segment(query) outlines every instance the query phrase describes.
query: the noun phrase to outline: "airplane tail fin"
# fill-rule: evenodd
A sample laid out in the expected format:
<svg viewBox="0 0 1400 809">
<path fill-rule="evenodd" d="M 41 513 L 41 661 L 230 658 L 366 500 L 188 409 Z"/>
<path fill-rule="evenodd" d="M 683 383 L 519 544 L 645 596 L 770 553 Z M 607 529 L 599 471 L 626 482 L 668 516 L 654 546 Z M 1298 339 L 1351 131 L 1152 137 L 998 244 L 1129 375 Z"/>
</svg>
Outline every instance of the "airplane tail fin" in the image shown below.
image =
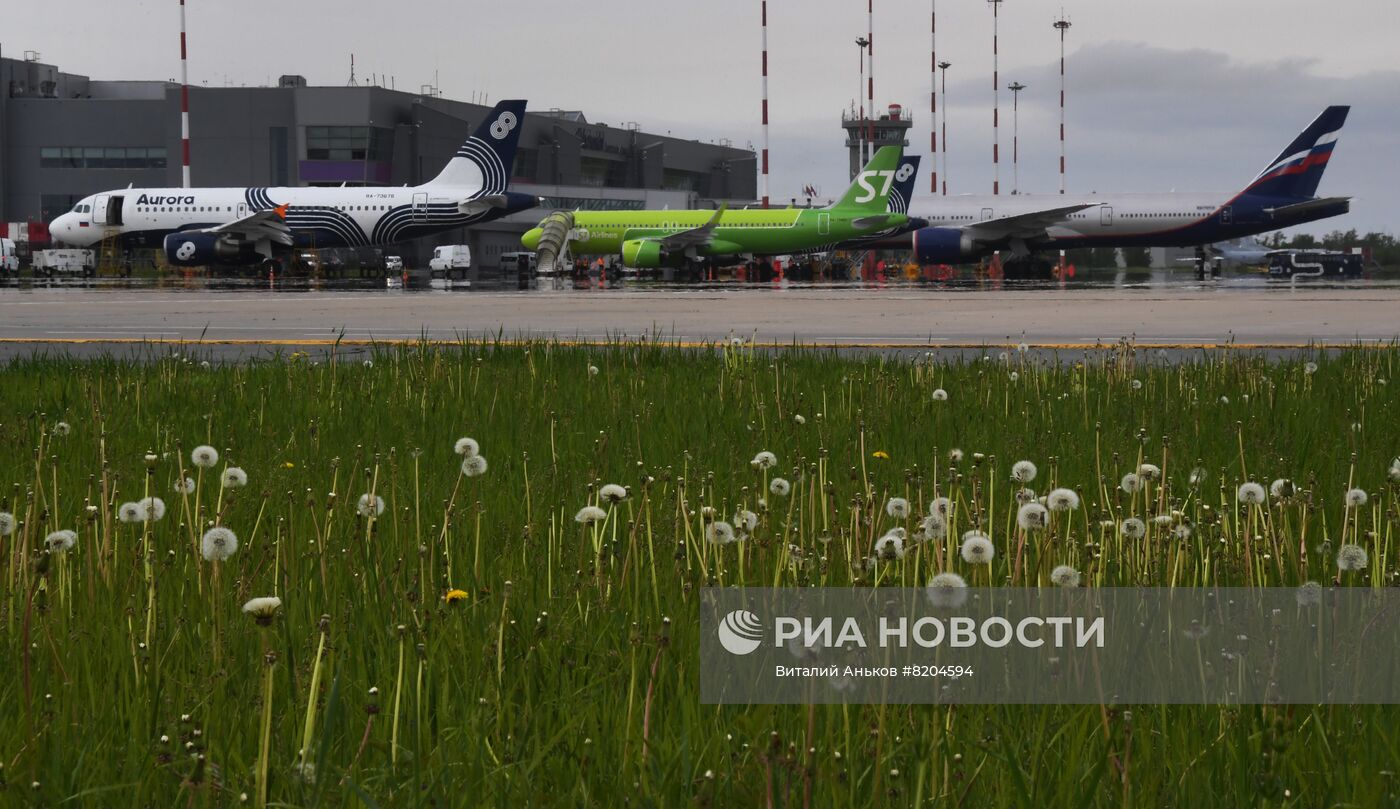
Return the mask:
<svg viewBox="0 0 1400 809">
<path fill-rule="evenodd" d="M 1346 120 L 1350 108 L 1346 106 L 1329 106 L 1271 162 L 1251 183 L 1247 192 L 1263 196 L 1309 199 L 1314 197 L 1340 131 Z"/>
<path fill-rule="evenodd" d="M 856 176 L 855 180 L 833 207 L 880 213 L 888 213 L 888 201 L 898 172 L 902 154 L 902 146 L 882 146 L 874 155 L 864 168 Z"/>
<path fill-rule="evenodd" d="M 480 189 L 482 194 L 499 194 L 505 192 L 511 179 L 515 155 L 522 127 L 526 100 L 506 100 L 497 103 L 471 136 L 465 141 L 445 167 L 428 185 L 446 186 L 456 188 Z"/>
<path fill-rule="evenodd" d="M 892 213 L 907 214 L 915 188 L 918 167 L 921 161 L 921 157 L 917 155 L 905 155 L 900 159 L 888 199 L 888 211 Z"/>
</svg>

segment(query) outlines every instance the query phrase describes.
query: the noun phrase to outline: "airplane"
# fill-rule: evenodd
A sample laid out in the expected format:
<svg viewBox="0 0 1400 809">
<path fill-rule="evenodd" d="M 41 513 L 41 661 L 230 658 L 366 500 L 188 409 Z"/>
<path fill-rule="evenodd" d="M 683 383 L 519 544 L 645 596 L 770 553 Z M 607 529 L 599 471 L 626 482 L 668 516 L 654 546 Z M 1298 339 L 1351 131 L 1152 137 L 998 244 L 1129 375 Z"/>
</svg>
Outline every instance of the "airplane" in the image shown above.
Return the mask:
<svg viewBox="0 0 1400 809">
<path fill-rule="evenodd" d="M 888 200 L 895 183 L 903 148 L 886 146 L 879 149 L 839 200 L 825 208 L 799 208 L 730 210 L 723 206 L 713 212 L 705 210 L 573 211 L 569 230 L 561 235 L 577 255 L 620 255 L 625 267 L 654 268 L 692 264 L 715 258 L 783 254 L 829 249 L 841 242 L 904 226 L 909 216 L 888 211 Z M 545 226 L 561 215 L 555 213 L 522 236 L 522 243 L 528 250 L 559 253 L 563 245 L 549 243 L 544 238 Z"/>
<path fill-rule="evenodd" d="M 978 260 L 997 251 L 1010 251 L 1012 260 L 1035 265 L 1034 252 L 1093 247 L 1197 247 L 1197 274 L 1204 274 L 1204 245 L 1244 237 L 1348 213 L 1351 197 L 1316 197 L 1316 191 L 1350 108 L 1346 106 L 1329 106 L 1240 192 L 1217 194 L 1202 193 L 1054 195 L 963 196 L 917 200 L 910 210 L 910 216 L 926 219 L 930 225 L 913 232 L 912 244 L 916 260 L 923 264 L 950 264 Z M 908 246 L 892 241 L 879 246 Z"/>
<path fill-rule="evenodd" d="M 126 188 L 89 195 L 49 225 L 52 237 L 72 246 L 89 246 L 113 237 L 124 247 L 161 247 L 171 265 L 262 264 L 272 273 L 281 272 L 283 260 L 299 248 L 354 247 L 385 245 L 499 218 L 537 206 L 537 196 L 507 191 L 526 104 L 523 99 L 499 102 L 434 179 L 419 186 L 381 187 Z"/>
<path fill-rule="evenodd" d="M 1260 245 L 1253 237 L 1205 245 L 1206 258 L 1214 264 L 1258 265 L 1267 264 L 1269 257 L 1278 249 Z M 1179 262 L 1196 262 L 1196 258 L 1178 258 Z"/>
</svg>

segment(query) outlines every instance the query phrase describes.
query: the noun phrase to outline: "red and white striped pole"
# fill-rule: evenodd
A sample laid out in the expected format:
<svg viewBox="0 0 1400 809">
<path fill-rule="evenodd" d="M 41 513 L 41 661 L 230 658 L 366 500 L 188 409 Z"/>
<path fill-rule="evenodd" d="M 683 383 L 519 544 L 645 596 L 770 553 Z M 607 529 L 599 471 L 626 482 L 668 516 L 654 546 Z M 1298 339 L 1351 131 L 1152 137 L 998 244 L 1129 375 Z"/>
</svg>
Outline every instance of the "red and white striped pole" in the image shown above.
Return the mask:
<svg viewBox="0 0 1400 809">
<path fill-rule="evenodd" d="M 942 193 L 945 197 L 948 193 L 947 180 L 947 154 L 948 150 L 947 127 L 947 121 L 948 107 L 946 97 L 946 69 L 952 65 L 949 61 L 939 62 L 938 67 L 941 73 L 940 90 L 943 97 L 943 115 L 941 125 L 941 133 L 943 145 L 943 166 Z"/>
<path fill-rule="evenodd" d="M 930 96 L 930 138 L 931 178 L 930 192 L 936 194 L 938 190 L 938 141 L 937 137 L 938 125 L 937 111 L 938 69 L 938 62 L 936 56 L 936 0 L 931 0 L 931 73 Z"/>
<path fill-rule="evenodd" d="M 1002 0 L 986 0 L 992 5 L 994 18 L 993 53 L 994 118 L 993 125 L 994 132 L 993 155 L 994 172 L 993 195 L 999 194 L 999 87 L 998 64 L 998 11 Z"/>
<path fill-rule="evenodd" d="M 769 207 L 770 188 L 769 183 L 769 119 L 768 74 L 767 25 L 767 0 L 761 1 L 762 53 L 761 73 L 762 77 L 762 149 L 761 162 L 762 184 L 762 203 L 764 210 Z"/>
<path fill-rule="evenodd" d="M 875 150 L 875 139 L 874 118 L 876 117 L 873 92 L 873 73 L 874 55 L 873 32 L 873 0 L 867 0 L 868 10 L 868 31 L 867 38 L 869 54 L 869 64 L 867 73 L 869 113 L 867 135 L 867 144 L 872 158 Z"/>
<path fill-rule="evenodd" d="M 180 48 L 181 70 L 181 127 L 182 149 L 182 187 L 187 188 L 191 187 L 190 161 L 190 144 L 188 74 L 187 67 L 187 49 L 185 0 L 179 0 L 180 14 Z"/>
<path fill-rule="evenodd" d="M 1063 195 L 1066 191 L 1065 109 L 1065 36 L 1067 29 L 1071 27 L 1071 23 L 1063 16 L 1052 25 L 1059 30 L 1060 44 L 1060 120 L 1059 130 L 1060 150 L 1059 168 L 1060 176 L 1060 186 L 1059 193 Z"/>
</svg>

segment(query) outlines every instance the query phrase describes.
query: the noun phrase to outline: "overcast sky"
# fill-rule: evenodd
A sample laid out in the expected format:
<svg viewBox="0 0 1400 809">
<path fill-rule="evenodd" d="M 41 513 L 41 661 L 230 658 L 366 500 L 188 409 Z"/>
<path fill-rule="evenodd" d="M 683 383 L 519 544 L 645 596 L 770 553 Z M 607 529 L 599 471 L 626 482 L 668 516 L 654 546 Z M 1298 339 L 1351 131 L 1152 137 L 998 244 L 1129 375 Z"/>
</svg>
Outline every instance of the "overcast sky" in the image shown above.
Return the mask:
<svg viewBox="0 0 1400 809">
<path fill-rule="evenodd" d="M 1356 196 L 1353 214 L 1310 227 L 1400 230 L 1400 50 L 1392 0 L 1063 0 L 1004 0 L 1000 14 L 1001 85 L 1022 81 L 1020 186 L 1028 192 L 1057 190 L 1058 38 L 1051 24 L 1062 8 L 1073 24 L 1067 39 L 1069 189 L 1073 191 L 1233 190 L 1243 186 L 1328 103 L 1354 107 L 1319 193 Z M 437 81 L 447 97 L 526 97 L 533 107 L 581 109 L 595 122 L 638 122 L 645 129 L 704 139 L 729 138 L 737 145 L 760 144 L 759 0 L 536 0 L 532 2 L 265 0 L 188 0 L 191 83 L 263 85 L 283 73 L 301 73 L 314 84 L 344 85 L 354 52 L 358 79 L 387 74 L 401 90 Z M 848 166 L 838 116 L 856 97 L 859 65 L 853 40 L 866 31 L 866 0 L 769 0 L 772 196 L 785 199 L 808 182 L 835 196 L 845 184 Z M 164 79 L 178 76 L 178 0 L 50 0 L 39 14 L 10 14 L 0 38 L 6 57 L 31 49 L 66 70 L 101 78 Z M 939 0 L 938 58 L 953 63 L 948 72 L 949 188 L 954 194 L 991 192 L 992 13 L 986 0 Z M 875 104 L 902 103 L 916 114 L 910 150 L 927 155 L 929 143 L 930 0 L 875 0 Z M 1011 98 L 1002 90 L 1002 189 L 1011 188 Z M 918 192 L 928 193 L 927 156 Z"/>
</svg>

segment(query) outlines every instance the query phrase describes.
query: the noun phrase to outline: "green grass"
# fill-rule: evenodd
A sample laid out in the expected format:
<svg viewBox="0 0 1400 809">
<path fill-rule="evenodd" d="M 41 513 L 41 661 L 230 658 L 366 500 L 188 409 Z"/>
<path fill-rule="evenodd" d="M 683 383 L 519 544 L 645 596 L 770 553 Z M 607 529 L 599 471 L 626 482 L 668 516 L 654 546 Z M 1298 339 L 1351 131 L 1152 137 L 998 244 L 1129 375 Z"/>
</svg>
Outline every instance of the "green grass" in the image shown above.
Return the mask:
<svg viewBox="0 0 1400 809">
<path fill-rule="evenodd" d="M 1363 544 L 1371 564 L 1339 579 L 1345 587 L 1393 585 L 1397 491 L 1387 472 L 1400 447 L 1400 349 L 1392 347 L 1276 362 L 1223 350 L 1177 365 L 1146 363 L 1128 347 L 1044 363 L 1016 352 L 967 363 L 732 348 L 692 351 L 638 344 L 599 349 L 481 345 L 381 350 L 371 365 L 296 357 L 226 366 L 154 353 L 144 362 L 34 358 L 0 369 L 0 506 L 20 523 L 1 543 L 0 805 L 188 806 L 257 805 L 265 750 L 267 804 L 299 806 L 1117 806 L 1375 806 L 1396 804 L 1400 712 L 1390 707 L 703 706 L 698 702 L 698 591 L 707 584 L 919 586 L 941 567 L 999 585 L 1046 586 L 1052 565 L 1075 565 L 1088 585 L 1265 586 L 1334 581 L 1339 545 Z M 956 539 L 914 544 L 904 559 L 866 568 L 875 540 L 896 524 L 883 509 L 891 495 L 912 501 L 911 534 L 936 495 L 954 500 L 950 538 L 980 524 L 999 549 L 993 565 L 975 572 L 956 555 Z M 1011 464 L 1023 458 L 1040 466 L 1032 489 L 1075 488 L 1083 504 L 1029 539 L 1019 567 Z M 762 514 L 750 539 L 720 547 L 704 541 L 706 506 L 723 520 L 745 507 Z M 1239 483 L 1292 478 L 1300 491 L 1286 504 L 1238 505 Z M 610 481 L 632 489 L 604 523 L 584 527 L 573 518 Z M 200 557 L 199 535 L 214 522 L 236 531 L 240 548 L 222 563 Z M 163 497 L 169 512 L 157 522 L 119 522 L 118 506 L 150 494 Z M 479 440 L 489 471 L 463 477 L 452 443 L 463 435 Z M 277 595 L 283 606 L 267 628 L 240 611 L 249 598 Z M 1161 466 L 1162 479 L 1129 496 L 1117 483 L 1144 462 Z M 1172 514 L 1140 541 L 1120 538 L 1116 520 Z M 191 470 L 190 450 L 207 442 L 223 457 L 200 477 Z M 46 554 L 46 535 L 63 528 L 78 532 L 73 550 Z M 247 487 L 220 489 L 226 464 L 247 470 Z M 357 515 L 360 494 L 383 497 L 383 515 Z M 793 482 L 790 496 L 760 498 L 776 474 Z M 1367 505 L 1348 510 L 1342 496 L 1352 486 L 1371 493 Z M 774 470 L 750 467 L 761 449 L 778 455 Z M 186 473 L 200 478 L 187 498 L 171 488 Z"/>
</svg>

